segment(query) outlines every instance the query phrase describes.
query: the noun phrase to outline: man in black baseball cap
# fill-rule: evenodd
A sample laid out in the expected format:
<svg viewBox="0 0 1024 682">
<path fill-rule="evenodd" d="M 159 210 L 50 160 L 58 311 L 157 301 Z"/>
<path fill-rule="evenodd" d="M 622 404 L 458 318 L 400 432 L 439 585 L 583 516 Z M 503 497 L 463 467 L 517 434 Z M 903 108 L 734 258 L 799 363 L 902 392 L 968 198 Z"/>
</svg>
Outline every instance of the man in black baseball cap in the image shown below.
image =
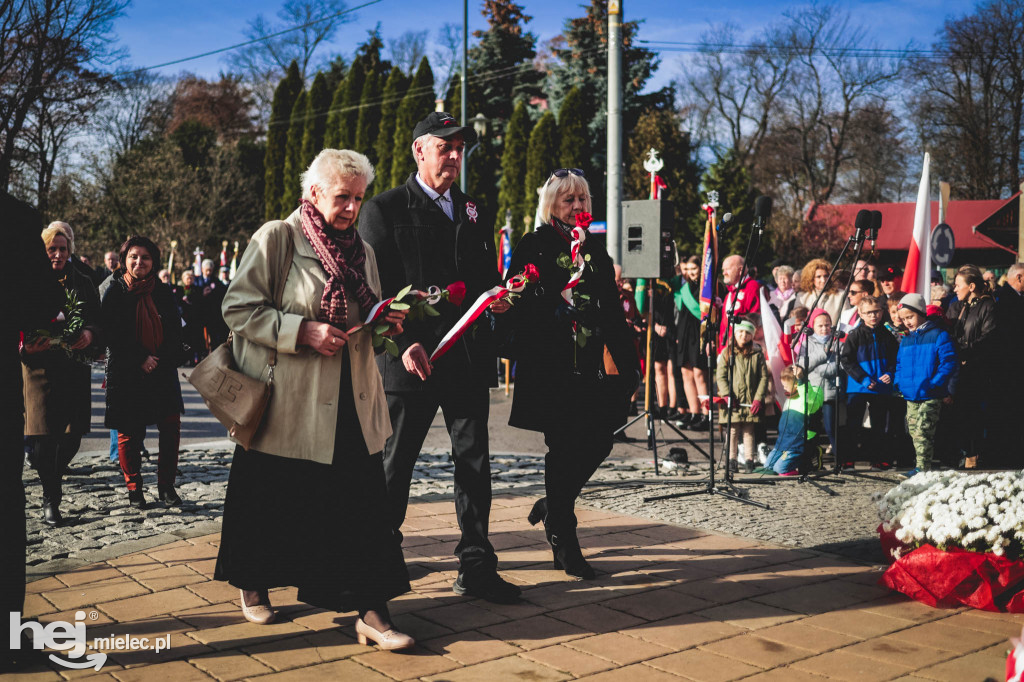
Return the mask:
<svg viewBox="0 0 1024 682">
<path fill-rule="evenodd" d="M 497 557 L 488 537 L 491 490 L 488 440 L 489 386 L 496 386 L 494 345 L 489 341 L 489 323 L 479 324 L 473 334 L 464 334 L 448 353 L 431 363 L 428 356 L 480 294 L 500 283 L 493 237 L 494 218 L 480 204 L 460 191 L 456 183 L 465 149 L 477 140 L 473 128 L 462 126 L 449 113 L 431 112 L 414 127 L 412 150 L 418 168 L 403 185 L 381 193 L 364 204 L 359 217 L 359 234 L 375 252 L 383 296 L 392 296 L 408 285 L 421 291 L 461 281 L 466 285 L 466 298 L 459 306 L 447 300 L 437 305 L 438 316 L 406 322 L 404 333 L 394 338 L 400 350 L 398 358 L 385 353 L 376 356 L 387 398 L 393 434 L 383 449 L 389 511 L 396 533 L 405 520 L 414 467 L 431 424 L 440 406 L 452 442 L 455 504 L 462 536 L 454 551 L 459 561 L 459 575 L 453 586 L 454 592 L 505 604 L 518 600 L 521 588 L 502 579 L 497 572 Z M 509 309 L 505 300 L 490 304 L 489 313 L 501 313 Z"/>
<path fill-rule="evenodd" d="M 466 145 L 471 146 L 477 142 L 477 135 L 472 126 L 460 126 L 453 116 L 445 112 L 432 112 L 415 126 L 413 133 L 414 141 L 424 135 L 430 135 L 444 139 L 449 139 L 456 135 L 461 135 Z"/>
</svg>

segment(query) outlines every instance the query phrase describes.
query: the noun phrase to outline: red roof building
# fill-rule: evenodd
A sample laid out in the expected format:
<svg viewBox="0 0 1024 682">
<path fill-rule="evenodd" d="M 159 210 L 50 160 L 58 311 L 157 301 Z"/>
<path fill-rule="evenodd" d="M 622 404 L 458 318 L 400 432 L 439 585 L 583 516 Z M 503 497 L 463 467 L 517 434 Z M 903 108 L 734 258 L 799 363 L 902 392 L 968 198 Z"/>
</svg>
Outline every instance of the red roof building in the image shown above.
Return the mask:
<svg viewBox="0 0 1024 682">
<path fill-rule="evenodd" d="M 952 201 L 948 204 L 945 221 L 953 229 L 955 244 L 953 266 L 971 263 L 988 266 L 1008 265 L 1019 260 L 1016 240 L 1010 238 L 1018 233 L 1021 192 L 1006 200 L 972 200 Z M 901 264 L 905 261 L 911 239 L 915 209 L 915 202 L 894 203 L 825 205 L 813 206 L 809 214 L 815 222 L 820 222 L 847 238 L 853 235 L 856 215 L 861 210 L 879 210 L 883 218 L 876 249 L 876 256 L 880 262 Z M 931 201 L 931 225 L 938 224 L 939 201 Z M 999 223 L 999 233 L 990 229 L 994 223 Z"/>
</svg>

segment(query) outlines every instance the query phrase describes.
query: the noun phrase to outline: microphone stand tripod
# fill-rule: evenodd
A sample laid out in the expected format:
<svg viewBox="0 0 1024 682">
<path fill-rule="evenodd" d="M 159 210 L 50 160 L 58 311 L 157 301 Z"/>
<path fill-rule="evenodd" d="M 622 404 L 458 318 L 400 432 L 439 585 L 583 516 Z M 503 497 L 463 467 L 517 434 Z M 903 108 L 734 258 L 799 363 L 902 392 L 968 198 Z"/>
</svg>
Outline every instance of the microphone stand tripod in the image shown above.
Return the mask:
<svg viewBox="0 0 1024 682">
<path fill-rule="evenodd" d="M 613 436 L 623 432 L 639 420 L 646 419 L 647 449 L 652 451 L 655 471 L 655 475 L 661 475 L 658 458 L 658 441 L 655 422 L 659 421 L 680 436 L 685 442 L 710 461 L 712 457 L 671 422 L 651 410 L 652 359 L 653 353 L 654 299 L 654 286 L 655 278 L 649 278 L 647 282 L 648 311 L 647 316 L 646 357 L 644 388 L 645 393 L 644 410 L 639 412 L 635 417 L 614 431 Z"/>
<path fill-rule="evenodd" d="M 771 508 L 767 504 L 749 499 L 749 493 L 734 488 L 732 473 L 729 469 L 727 460 L 732 414 L 731 405 L 738 404 L 733 393 L 733 374 L 735 366 L 735 353 L 729 352 L 728 383 L 730 391 L 725 445 L 726 463 L 723 484 L 730 490 L 726 491 L 719 488 L 715 481 L 714 442 L 714 409 L 709 410 L 709 420 L 708 441 L 711 454 L 709 458 L 709 476 L 704 489 L 647 497 L 643 498 L 645 502 L 676 498 L 701 494 L 717 495 L 746 504 L 766 509 Z M 731 343 L 736 317 L 734 313 L 740 291 L 739 286 L 743 283 L 747 270 L 747 262 L 755 256 L 760 246 L 760 235 L 755 239 L 755 232 L 759 229 L 756 223 L 752 228 L 745 251 L 743 264 L 737 283 L 736 295 L 732 298 L 726 320 L 727 328 L 726 343 Z M 706 332 L 706 342 L 703 346 L 707 354 L 709 373 L 709 400 L 713 405 L 716 383 L 717 355 L 715 350 L 718 328 L 713 316 L 709 314 Z M 773 481 L 749 480 L 744 479 L 745 483 L 768 484 Z M 700 485 L 700 482 L 679 482 L 683 484 Z"/>
</svg>

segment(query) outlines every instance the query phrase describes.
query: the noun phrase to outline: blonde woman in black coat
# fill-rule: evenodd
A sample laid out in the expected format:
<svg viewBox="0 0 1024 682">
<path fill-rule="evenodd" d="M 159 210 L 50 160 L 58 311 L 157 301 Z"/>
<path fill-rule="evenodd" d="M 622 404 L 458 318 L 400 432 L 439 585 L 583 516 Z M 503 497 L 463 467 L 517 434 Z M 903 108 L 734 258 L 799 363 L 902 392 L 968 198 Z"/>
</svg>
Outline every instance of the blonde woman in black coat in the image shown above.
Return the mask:
<svg viewBox="0 0 1024 682">
<path fill-rule="evenodd" d="M 588 183 L 579 169 L 559 169 L 553 172 L 541 190 L 540 215 L 543 223 L 520 240 L 512 256 L 509 275 L 517 275 L 532 265 L 537 273 L 507 315 L 515 341 L 516 387 L 509 423 L 514 427 L 543 432 L 548 451 L 545 457 L 545 497 L 537 501 L 529 516 L 531 524 L 544 520 L 546 535 L 552 548 L 555 568 L 577 577 L 591 579 L 595 572 L 583 557 L 576 534 L 575 501 L 583 487 L 610 452 L 614 428 L 624 421 L 627 397 L 634 391 L 639 375 L 639 361 L 619 300 L 611 258 L 595 241 L 584 241 L 580 249 L 585 267 L 571 304 L 562 293 L 571 275 L 564 265 L 572 252 L 573 230 L 579 214 L 589 215 L 591 201 Z M 611 361 L 606 363 L 606 347 Z"/>
</svg>

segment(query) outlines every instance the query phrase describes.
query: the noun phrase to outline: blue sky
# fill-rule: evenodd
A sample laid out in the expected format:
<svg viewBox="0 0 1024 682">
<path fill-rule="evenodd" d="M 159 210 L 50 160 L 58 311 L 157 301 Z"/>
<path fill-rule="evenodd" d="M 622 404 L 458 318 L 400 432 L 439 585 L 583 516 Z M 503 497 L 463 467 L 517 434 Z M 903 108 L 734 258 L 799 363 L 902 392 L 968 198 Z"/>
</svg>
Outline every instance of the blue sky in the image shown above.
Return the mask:
<svg viewBox="0 0 1024 682">
<path fill-rule="evenodd" d="M 241 42 L 248 21 L 260 13 L 272 19 L 284 0 L 178 0 L 174 2 L 136 0 L 114 27 L 134 66 L 150 66 Z M 795 2 L 724 0 L 702 3 L 674 0 L 622 0 L 626 20 L 642 20 L 640 39 L 668 41 L 694 41 L 711 23 L 732 22 L 751 34 L 782 18 L 784 10 L 799 5 Z M 963 0 L 856 0 L 841 3 L 852 13 L 854 20 L 866 26 L 872 39 L 880 47 L 899 48 L 914 40 L 919 46 L 928 46 L 947 17 L 970 13 L 975 2 Z M 379 21 L 385 42 L 409 30 L 431 29 L 431 37 L 446 22 L 462 23 L 462 5 L 455 2 L 428 5 L 420 0 L 386 0 L 358 12 L 354 21 L 341 27 L 327 51 L 349 55 Z M 545 0 L 519 0 L 533 20 L 527 27 L 542 41 L 559 34 L 566 18 L 582 15 L 581 3 Z M 214 56 L 161 70 L 170 75 L 186 70 L 205 77 L 215 77 L 225 66 L 222 56 Z M 652 85 L 663 86 L 680 73 L 680 63 L 686 53 L 666 52 L 662 54 L 662 66 Z M 486 27 L 477 3 L 469 4 L 470 31 Z M 350 7 L 360 4 L 360 0 L 349 0 Z"/>
</svg>

